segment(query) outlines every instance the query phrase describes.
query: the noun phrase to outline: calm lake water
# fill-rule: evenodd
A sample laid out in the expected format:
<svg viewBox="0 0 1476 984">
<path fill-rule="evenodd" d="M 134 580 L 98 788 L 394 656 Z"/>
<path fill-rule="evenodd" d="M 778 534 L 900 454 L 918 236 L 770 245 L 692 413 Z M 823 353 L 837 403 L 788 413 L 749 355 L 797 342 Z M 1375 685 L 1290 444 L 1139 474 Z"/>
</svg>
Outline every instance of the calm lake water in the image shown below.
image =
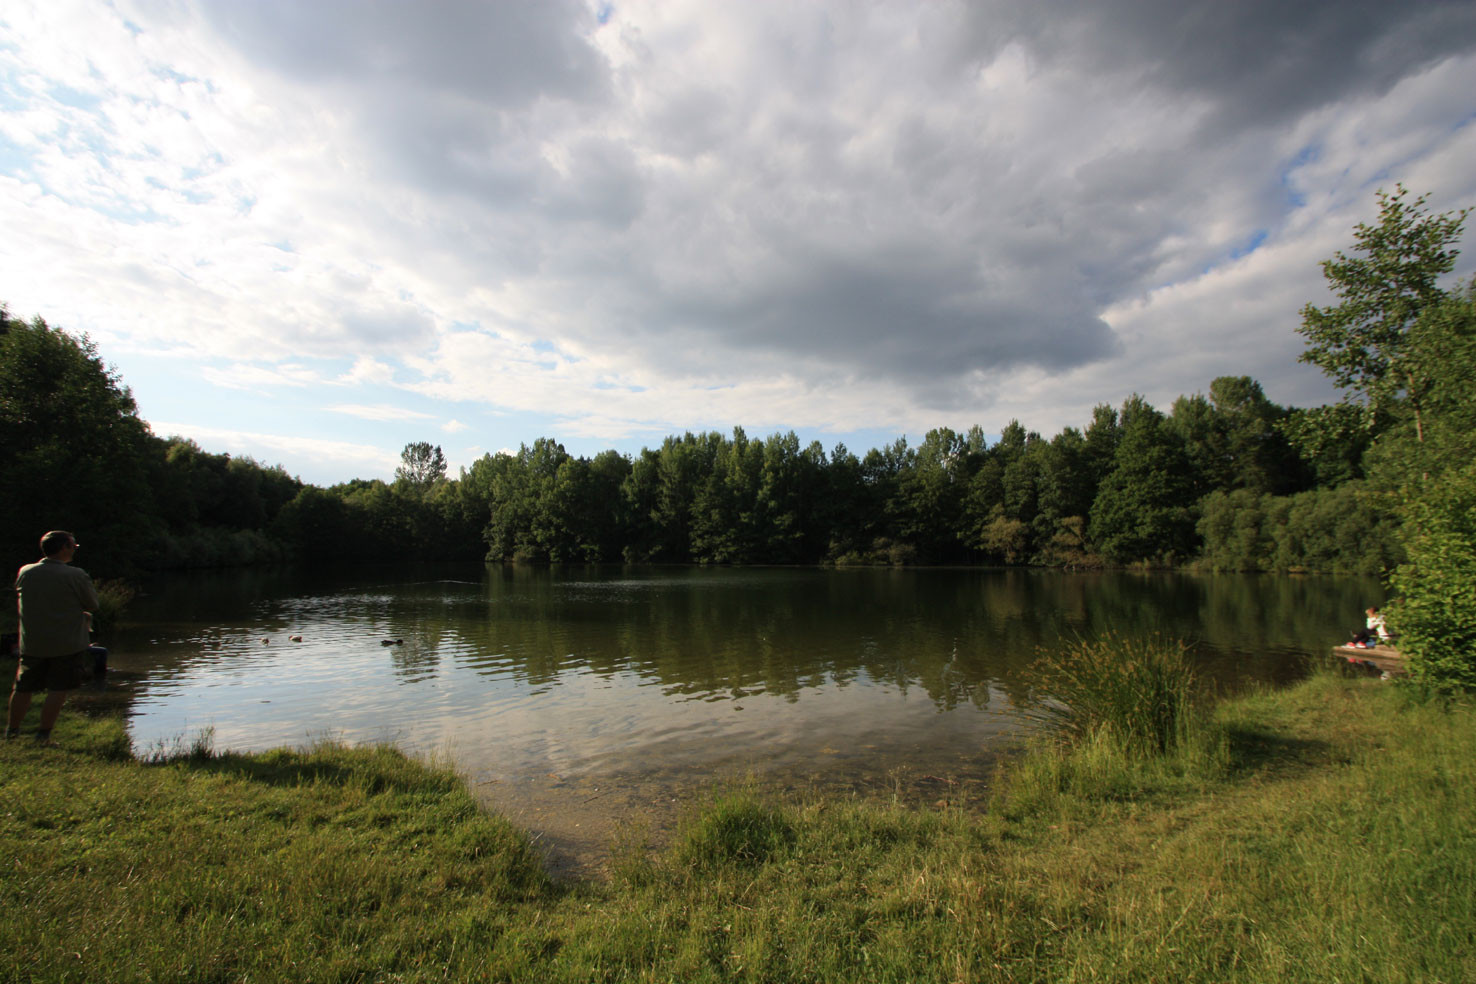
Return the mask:
<svg viewBox="0 0 1476 984">
<path fill-rule="evenodd" d="M 1027 671 L 1041 649 L 1109 629 L 1128 634 L 1159 633 L 1190 639 L 1206 677 L 1222 688 L 1294 679 L 1360 622 L 1361 609 L 1384 598 L 1378 582 L 1366 579 L 984 570 L 871 570 L 440 566 L 343 574 L 250 572 L 169 577 L 149 586 L 117 633 L 107 698 L 124 704 L 136 750 L 165 747 L 211 728 L 216 748 L 254 750 L 326 739 L 394 742 L 412 753 L 447 756 L 487 796 L 524 813 L 561 810 L 574 801 L 660 801 L 712 778 L 748 772 L 777 781 L 859 786 L 915 780 L 982 782 L 996 753 L 1016 743 L 1030 728 Z"/>
</svg>

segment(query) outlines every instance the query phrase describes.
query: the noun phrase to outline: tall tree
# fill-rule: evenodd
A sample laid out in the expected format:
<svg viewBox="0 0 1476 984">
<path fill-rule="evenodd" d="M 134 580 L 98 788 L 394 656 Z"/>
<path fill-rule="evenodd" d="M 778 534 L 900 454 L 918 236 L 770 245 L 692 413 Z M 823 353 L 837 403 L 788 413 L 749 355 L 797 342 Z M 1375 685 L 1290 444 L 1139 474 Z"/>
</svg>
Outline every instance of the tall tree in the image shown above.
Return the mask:
<svg viewBox="0 0 1476 984">
<path fill-rule="evenodd" d="M 447 465 L 441 448 L 426 442 L 414 442 L 406 445 L 402 451 L 401 462 L 395 473 L 396 482 L 414 491 L 425 492 L 438 482 L 446 478 Z"/>
<path fill-rule="evenodd" d="M 1324 307 L 1307 304 L 1299 331 L 1308 341 L 1300 360 L 1317 365 L 1338 384 L 1375 407 L 1402 397 L 1413 413 L 1416 441 L 1424 441 L 1422 405 L 1427 389 L 1404 359 L 1409 333 L 1423 311 L 1444 298 L 1438 279 L 1453 269 L 1461 230 L 1469 209 L 1433 215 L 1425 207 L 1427 195 L 1408 201 L 1404 185 L 1397 185 L 1395 194 L 1379 191 L 1379 222 L 1374 225 L 1359 223 L 1355 229 L 1355 255 L 1351 257 L 1340 251 L 1322 264 L 1324 275 L 1340 302 Z"/>
<path fill-rule="evenodd" d="M 1305 468 L 1278 425 L 1288 412 L 1266 398 L 1260 384 L 1249 376 L 1220 376 L 1211 383 L 1209 399 L 1199 395 L 1178 398 L 1174 403 L 1170 424 L 1182 437 L 1199 494 L 1245 488 L 1255 491 L 1283 494 L 1301 490 L 1308 482 Z"/>
<path fill-rule="evenodd" d="M 114 370 L 104 364 L 87 336 L 73 336 L 37 317 L 28 323 L 10 319 L 0 307 L 0 504 L 0 547 L 11 569 L 36 557 L 38 537 L 49 529 L 72 529 L 85 544 L 82 560 L 93 574 L 129 573 L 157 529 L 144 464 L 152 438 L 137 412 L 132 395 Z"/>
<path fill-rule="evenodd" d="M 1090 538 L 1108 558 L 1118 562 L 1186 558 L 1196 545 L 1192 506 L 1194 499 L 1189 463 L 1181 440 L 1158 411 L 1136 394 L 1125 402 L 1121 416 L 1124 424 L 1113 467 L 1101 484 L 1090 515 Z"/>
</svg>

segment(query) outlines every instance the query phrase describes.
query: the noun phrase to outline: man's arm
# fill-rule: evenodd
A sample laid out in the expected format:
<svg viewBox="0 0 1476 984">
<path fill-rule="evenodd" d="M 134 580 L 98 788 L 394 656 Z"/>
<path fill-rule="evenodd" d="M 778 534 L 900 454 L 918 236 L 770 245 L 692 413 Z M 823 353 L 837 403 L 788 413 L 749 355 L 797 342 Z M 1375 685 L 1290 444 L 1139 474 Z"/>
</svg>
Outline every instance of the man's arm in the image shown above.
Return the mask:
<svg viewBox="0 0 1476 984">
<path fill-rule="evenodd" d="M 79 597 L 83 610 L 87 612 L 95 612 L 101 604 L 94 585 L 90 577 L 83 571 L 78 570 L 77 573 L 81 575 L 78 579 Z"/>
</svg>

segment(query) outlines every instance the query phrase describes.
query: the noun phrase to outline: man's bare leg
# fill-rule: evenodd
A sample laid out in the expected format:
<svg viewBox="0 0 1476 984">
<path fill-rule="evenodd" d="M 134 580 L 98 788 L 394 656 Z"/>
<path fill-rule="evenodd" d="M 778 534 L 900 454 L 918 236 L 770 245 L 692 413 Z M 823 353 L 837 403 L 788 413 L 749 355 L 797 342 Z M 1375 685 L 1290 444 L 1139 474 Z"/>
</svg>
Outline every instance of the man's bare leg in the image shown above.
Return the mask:
<svg viewBox="0 0 1476 984">
<path fill-rule="evenodd" d="M 42 735 L 49 736 L 61 709 L 70 694 L 71 690 L 56 691 L 49 691 L 41 711 L 39 730 Z"/>
<path fill-rule="evenodd" d="M 13 690 L 10 698 L 8 714 L 7 735 L 12 736 L 17 733 L 29 709 L 32 699 L 32 693 Z"/>
</svg>

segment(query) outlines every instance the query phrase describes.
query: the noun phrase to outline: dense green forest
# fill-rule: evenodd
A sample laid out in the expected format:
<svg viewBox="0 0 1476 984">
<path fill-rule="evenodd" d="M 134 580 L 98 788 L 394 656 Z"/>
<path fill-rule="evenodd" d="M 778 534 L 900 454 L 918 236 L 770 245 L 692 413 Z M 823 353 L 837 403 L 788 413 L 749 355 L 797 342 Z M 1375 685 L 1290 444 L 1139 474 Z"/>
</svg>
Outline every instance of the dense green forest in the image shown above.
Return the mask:
<svg viewBox="0 0 1476 984">
<path fill-rule="evenodd" d="M 1085 428 L 1068 427 L 1049 440 L 1012 420 L 992 445 L 978 425 L 965 433 L 936 428 L 914 447 L 904 439 L 857 456 L 842 445 L 828 451 L 793 435 L 685 434 L 629 457 L 609 450 L 590 458 L 572 456 L 553 439 L 541 438 L 511 454 L 487 455 L 450 478 L 439 447 L 410 445 L 394 481 L 358 480 L 320 489 L 248 458 L 209 453 L 185 438 L 154 436 L 138 417 L 130 393 L 88 342 L 36 318 L 28 322 L 0 320 L 0 384 L 5 394 L 0 429 L 5 554 L 16 564 L 33 559 L 38 533 L 52 527 L 85 531 L 90 567 L 104 574 L 296 560 L 375 561 L 446 558 L 556 562 L 1121 564 L 1137 562 L 1182 563 L 1201 555 L 1220 568 L 1379 571 L 1399 559 L 1389 513 L 1366 490 L 1363 463 L 1370 433 L 1355 420 L 1317 431 L 1322 444 L 1306 451 L 1294 441 L 1315 416 L 1336 416 L 1331 407 L 1309 412 L 1278 407 L 1247 377 L 1220 377 L 1205 395 L 1182 396 L 1166 414 L 1133 395 L 1121 407 L 1099 406 Z"/>
<path fill-rule="evenodd" d="M 978 425 L 961 434 L 946 428 L 863 452 L 801 444 L 793 432 L 752 439 L 741 430 L 672 436 L 632 457 L 608 450 L 589 458 L 571 455 L 550 437 L 480 460 L 450 477 L 438 446 L 408 445 L 394 481 L 357 480 L 321 489 L 249 458 L 209 453 L 185 438 L 155 436 L 138 416 L 131 393 L 90 342 L 36 318 L 22 322 L 0 308 L 0 548 L 13 566 L 34 559 L 36 537 L 47 528 L 75 529 L 88 543 L 88 568 L 106 577 L 160 569 L 298 561 L 372 562 L 427 558 L 527 561 L 758 564 L 1197 564 L 1220 570 L 1388 572 L 1405 560 L 1409 488 L 1471 458 L 1473 288 L 1441 289 L 1436 280 L 1452 269 L 1464 213 L 1430 215 L 1403 191 L 1381 197 L 1381 225 L 1358 227 L 1356 253 L 1323 264 L 1340 303 L 1301 312 L 1306 355 L 1346 389 L 1347 402 L 1308 409 L 1278 406 L 1249 376 L 1226 376 L 1160 410 L 1136 394 L 1049 438 L 1011 420 L 992 444 Z"/>
</svg>

